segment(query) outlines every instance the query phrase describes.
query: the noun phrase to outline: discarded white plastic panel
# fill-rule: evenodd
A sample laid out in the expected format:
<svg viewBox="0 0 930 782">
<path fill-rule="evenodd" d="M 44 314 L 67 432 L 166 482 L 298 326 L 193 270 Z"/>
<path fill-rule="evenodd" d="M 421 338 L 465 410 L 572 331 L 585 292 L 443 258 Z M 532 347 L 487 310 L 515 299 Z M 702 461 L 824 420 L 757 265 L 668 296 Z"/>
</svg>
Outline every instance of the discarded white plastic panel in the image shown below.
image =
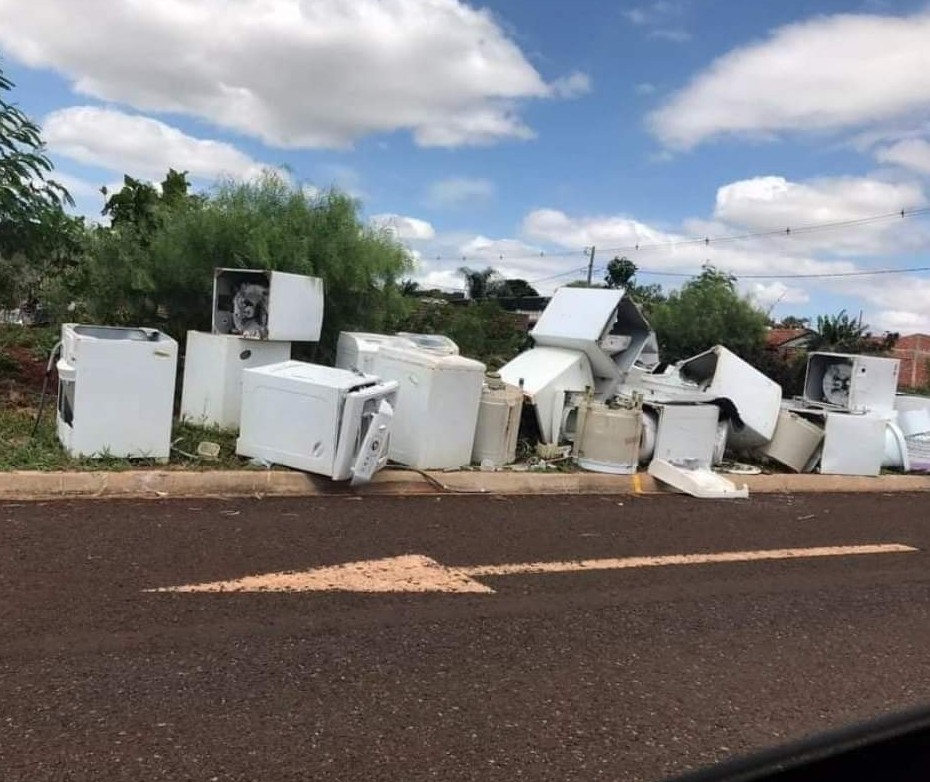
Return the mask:
<svg viewBox="0 0 930 782">
<path fill-rule="evenodd" d="M 911 469 L 906 438 L 900 427 L 892 421 L 885 421 L 885 444 L 884 455 L 881 466 L 885 468 L 896 468 L 907 472 Z"/>
<path fill-rule="evenodd" d="M 681 378 L 696 384 L 700 390 L 715 400 L 728 400 L 732 405 L 736 417 L 731 419 L 729 446 L 735 449 L 750 449 L 763 445 L 771 439 L 775 431 L 782 398 L 781 386 L 724 347 L 719 345 L 703 353 L 681 362 L 677 365 Z"/>
<path fill-rule="evenodd" d="M 718 432 L 719 408 L 713 405 L 689 404 L 665 404 L 654 407 L 657 418 L 657 426 L 654 452 L 652 458 L 676 464 L 685 462 L 707 468 L 713 464 Z"/>
<path fill-rule="evenodd" d="M 652 332 L 647 322 L 634 302 L 620 289 L 613 290 L 562 287 L 557 290 L 530 333 L 536 346 L 562 348 L 584 352 L 588 357 L 596 383 L 594 387 L 599 394 L 611 395 L 640 356 Z"/>
<path fill-rule="evenodd" d="M 657 366 L 660 362 L 660 357 L 657 337 L 654 331 L 650 331 L 642 350 L 636 361 L 636 365 L 644 368 L 650 370 Z"/>
<path fill-rule="evenodd" d="M 387 344 L 380 347 L 374 358 L 375 374 L 386 381 L 396 381 L 399 385 L 389 451 L 391 460 L 419 469 L 452 469 L 470 464 L 471 460 L 486 366 L 480 362 L 457 355 L 442 355 L 418 349 Z"/>
<path fill-rule="evenodd" d="M 655 452 L 658 422 L 658 414 L 654 408 L 647 408 L 643 407 L 643 429 L 638 459 L 640 464 L 646 464 L 652 459 Z"/>
<path fill-rule="evenodd" d="M 226 429 L 237 429 L 239 425 L 243 369 L 288 361 L 291 355 L 291 342 L 259 341 L 234 335 L 188 331 L 185 352 L 181 409 L 181 418 L 202 426 L 216 426 Z"/>
<path fill-rule="evenodd" d="M 709 469 L 693 463 L 684 462 L 675 464 L 661 459 L 655 459 L 649 464 L 648 473 L 657 479 L 681 491 L 697 498 L 718 499 L 746 499 L 749 494 L 747 486 L 737 487 L 734 483 Z"/>
<path fill-rule="evenodd" d="M 70 456 L 167 459 L 170 455 L 171 433 L 178 347 L 175 340 L 158 330 L 145 328 L 125 328 L 67 323 L 61 327 L 62 352 L 57 364 L 59 380 L 57 431 L 60 442 Z"/>
<path fill-rule="evenodd" d="M 386 463 L 393 408 L 397 398 L 398 384 L 344 370 L 296 361 L 286 362 L 243 370 L 243 382 L 240 432 L 236 448 L 237 454 L 331 477 L 335 480 L 351 480 L 353 484 L 364 483 Z"/>
<path fill-rule="evenodd" d="M 917 395 L 901 394 L 896 394 L 894 401 L 894 408 L 900 412 L 906 412 L 918 410 L 926 410 L 930 413 L 930 397 Z"/>
<path fill-rule="evenodd" d="M 914 471 L 926 471 L 930 470 L 930 434 L 913 435 L 906 438 L 908 457 L 909 470 Z"/>
<path fill-rule="evenodd" d="M 523 392 L 519 387 L 503 383 L 498 373 L 488 373 L 482 390 L 471 462 L 478 464 L 489 464 L 496 467 L 512 463 L 516 458 L 516 453 L 523 402 Z"/>
<path fill-rule="evenodd" d="M 720 420 L 717 425 L 712 461 L 712 465 L 717 465 L 723 462 L 725 457 L 727 448 L 730 431 L 730 423 L 726 420 Z"/>
<path fill-rule="evenodd" d="M 589 359 L 585 353 L 575 350 L 545 347 L 537 347 L 521 353 L 499 370 L 501 377 L 508 384 L 522 386 L 527 401 L 534 406 L 542 442 L 549 444 L 558 443 L 567 393 L 582 392 L 595 385 Z"/>
<path fill-rule="evenodd" d="M 581 467 L 591 471 L 615 474 L 632 474 L 637 470 L 642 430 L 642 410 L 638 408 L 613 408 L 603 403 L 588 398 L 578 408 L 578 426 L 573 449 L 574 461 Z"/>
<path fill-rule="evenodd" d="M 930 411 L 926 408 L 899 411 L 897 421 L 904 435 L 908 437 L 925 433 L 930 432 Z"/>
<path fill-rule="evenodd" d="M 885 437 L 886 421 L 876 416 L 831 412 L 826 415 L 825 435 L 819 471 L 824 474 L 874 476 L 879 475 L 885 454 Z"/>
<path fill-rule="evenodd" d="M 803 401 L 808 404 L 824 406 L 859 412 L 894 409 L 900 361 L 896 359 L 850 354 L 812 352 L 808 357 L 804 388 Z"/>
<path fill-rule="evenodd" d="M 824 439 L 824 428 L 789 410 L 782 409 L 779 413 L 778 421 L 773 438 L 758 450 L 760 454 L 781 464 L 798 473 L 806 471 L 817 453 Z"/>
<path fill-rule="evenodd" d="M 214 277 L 213 312 L 212 331 L 216 334 L 237 334 L 249 338 L 279 341 L 302 341 L 315 342 L 320 339 L 324 308 L 324 293 L 323 282 L 320 278 L 275 271 L 244 269 L 217 268 Z"/>
</svg>

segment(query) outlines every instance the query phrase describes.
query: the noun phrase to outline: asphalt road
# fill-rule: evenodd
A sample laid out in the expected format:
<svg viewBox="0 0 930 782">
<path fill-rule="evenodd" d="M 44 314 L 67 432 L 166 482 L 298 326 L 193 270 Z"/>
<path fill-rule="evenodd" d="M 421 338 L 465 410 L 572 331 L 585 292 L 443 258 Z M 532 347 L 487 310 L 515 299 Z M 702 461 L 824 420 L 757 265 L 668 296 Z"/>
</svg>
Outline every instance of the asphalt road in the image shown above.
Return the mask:
<svg viewBox="0 0 930 782">
<path fill-rule="evenodd" d="M 760 496 L 729 503 L 670 497 L 536 498 L 442 497 L 278 500 L 0 503 L 0 776 L 4 780 L 447 780 L 655 780 L 723 758 L 930 700 L 930 495 L 810 496 Z M 874 543 L 908 544 L 919 552 L 560 573 L 479 576 L 494 593 L 184 593 L 147 590 L 416 553 L 454 567 Z"/>
</svg>

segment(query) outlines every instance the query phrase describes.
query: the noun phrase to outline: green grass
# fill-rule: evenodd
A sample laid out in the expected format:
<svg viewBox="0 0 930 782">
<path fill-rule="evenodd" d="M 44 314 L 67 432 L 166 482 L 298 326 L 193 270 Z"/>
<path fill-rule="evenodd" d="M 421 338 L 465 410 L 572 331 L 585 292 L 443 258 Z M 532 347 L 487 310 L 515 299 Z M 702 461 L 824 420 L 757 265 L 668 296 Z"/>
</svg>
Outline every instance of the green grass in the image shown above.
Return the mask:
<svg viewBox="0 0 930 782">
<path fill-rule="evenodd" d="M 23 470 L 72 470 L 87 471 L 98 470 L 115 471 L 141 469 L 227 470 L 250 468 L 249 461 L 235 455 L 236 432 L 199 427 L 178 422 L 173 426 L 171 456 L 167 465 L 152 459 L 126 459 L 109 457 L 73 459 L 64 451 L 57 439 L 54 396 L 46 401 L 46 409 L 35 437 L 30 437 L 36 415 L 34 407 L 0 411 L 0 471 Z M 215 442 L 220 446 L 220 456 L 215 460 L 207 460 L 196 455 L 198 444 L 203 441 Z"/>
</svg>

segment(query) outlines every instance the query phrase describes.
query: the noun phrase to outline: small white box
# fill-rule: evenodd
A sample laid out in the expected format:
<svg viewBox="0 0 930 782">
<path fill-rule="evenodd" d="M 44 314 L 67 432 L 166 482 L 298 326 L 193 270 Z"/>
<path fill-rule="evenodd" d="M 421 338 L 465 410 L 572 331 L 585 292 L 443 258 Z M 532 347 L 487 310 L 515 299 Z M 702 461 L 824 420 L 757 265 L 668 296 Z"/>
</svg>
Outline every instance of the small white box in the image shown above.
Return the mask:
<svg viewBox="0 0 930 782">
<path fill-rule="evenodd" d="M 267 365 L 289 360 L 291 353 L 291 342 L 259 341 L 231 335 L 189 331 L 187 335 L 182 391 L 181 418 L 201 426 L 218 426 L 225 429 L 239 428 L 243 369 Z"/>
<path fill-rule="evenodd" d="M 894 409 L 900 361 L 895 359 L 863 355 L 813 352 L 809 354 L 806 373 L 803 399 L 805 403 L 861 412 L 872 410 L 889 411 Z"/>
<path fill-rule="evenodd" d="M 300 341 L 315 342 L 320 339 L 324 309 L 324 293 L 322 279 L 277 271 L 219 268 L 215 270 L 214 285 L 212 330 L 214 334 L 233 334 L 252 339 L 262 339 L 274 341 Z M 246 306 L 236 313 L 237 292 Z"/>
<path fill-rule="evenodd" d="M 824 439 L 820 470 L 821 474 L 876 476 L 880 474 L 883 460 L 885 456 L 885 439 L 886 421 L 879 417 L 844 413 L 827 413 Z"/>
</svg>

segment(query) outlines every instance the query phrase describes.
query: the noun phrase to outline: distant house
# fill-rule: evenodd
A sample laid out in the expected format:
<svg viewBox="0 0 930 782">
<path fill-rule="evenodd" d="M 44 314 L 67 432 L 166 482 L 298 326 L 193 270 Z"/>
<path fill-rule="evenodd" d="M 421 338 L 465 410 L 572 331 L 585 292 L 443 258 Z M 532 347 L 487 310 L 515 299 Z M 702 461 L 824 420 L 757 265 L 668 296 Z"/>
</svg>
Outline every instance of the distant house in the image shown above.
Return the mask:
<svg viewBox="0 0 930 782">
<path fill-rule="evenodd" d="M 930 335 L 924 334 L 913 334 L 904 336 L 898 339 L 892 352 L 893 356 L 901 361 L 898 383 L 899 389 L 906 389 L 925 388 L 930 386 Z"/>
<path fill-rule="evenodd" d="M 776 328 L 769 329 L 766 335 L 765 349 L 784 354 L 790 354 L 807 348 L 811 339 L 817 332 L 807 328 Z"/>
<path fill-rule="evenodd" d="M 539 319 L 543 311 L 550 301 L 550 297 L 540 296 L 534 296 L 532 297 L 504 297 L 497 299 L 500 306 L 504 310 L 524 317 L 526 325 L 528 331 Z"/>
</svg>

